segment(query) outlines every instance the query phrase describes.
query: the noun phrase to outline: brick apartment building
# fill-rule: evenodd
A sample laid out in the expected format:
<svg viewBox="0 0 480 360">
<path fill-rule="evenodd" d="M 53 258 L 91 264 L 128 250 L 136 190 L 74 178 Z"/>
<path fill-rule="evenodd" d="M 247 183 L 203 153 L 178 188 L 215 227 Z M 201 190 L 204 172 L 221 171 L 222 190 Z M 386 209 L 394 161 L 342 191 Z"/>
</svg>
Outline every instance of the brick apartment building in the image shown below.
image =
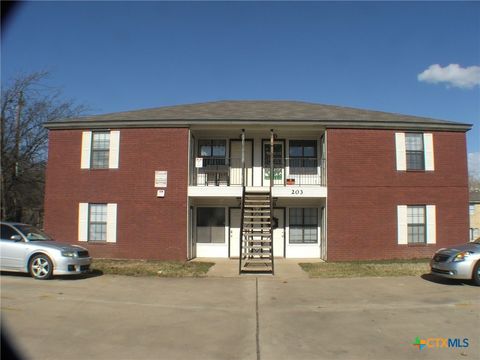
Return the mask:
<svg viewBox="0 0 480 360">
<path fill-rule="evenodd" d="M 252 212 L 252 219 L 259 218 L 269 229 L 273 257 L 317 258 L 331 261 L 429 257 L 436 249 L 469 240 L 469 229 L 466 133 L 472 125 L 412 116 L 292 101 L 220 101 L 216 102 L 164 107 L 79 118 L 45 124 L 49 131 L 49 154 L 47 170 L 45 205 L 45 230 L 57 239 L 86 246 L 94 257 L 183 260 L 198 257 L 238 258 L 248 222 L 248 202 L 263 193 L 271 205 L 271 212 Z"/>
</svg>

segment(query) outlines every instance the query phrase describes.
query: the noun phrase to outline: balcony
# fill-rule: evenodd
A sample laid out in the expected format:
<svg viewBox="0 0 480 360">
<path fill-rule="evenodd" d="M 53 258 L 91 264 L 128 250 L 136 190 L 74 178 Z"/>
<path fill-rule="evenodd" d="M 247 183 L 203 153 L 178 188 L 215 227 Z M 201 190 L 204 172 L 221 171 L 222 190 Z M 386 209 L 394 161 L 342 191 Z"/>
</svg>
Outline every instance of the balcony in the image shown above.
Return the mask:
<svg viewBox="0 0 480 360">
<path fill-rule="evenodd" d="M 325 169 L 326 161 L 318 157 L 288 157 L 282 158 L 278 157 L 273 160 L 274 165 L 273 170 L 273 186 L 308 186 L 313 185 L 322 186 L 326 186 L 326 182 Z M 216 157 L 194 158 L 190 180 L 190 186 L 242 186 L 242 162 L 240 158 Z M 245 185 L 250 186 L 270 186 L 270 174 L 271 170 L 269 160 L 260 166 L 246 165 L 244 174 L 245 178 Z"/>
</svg>

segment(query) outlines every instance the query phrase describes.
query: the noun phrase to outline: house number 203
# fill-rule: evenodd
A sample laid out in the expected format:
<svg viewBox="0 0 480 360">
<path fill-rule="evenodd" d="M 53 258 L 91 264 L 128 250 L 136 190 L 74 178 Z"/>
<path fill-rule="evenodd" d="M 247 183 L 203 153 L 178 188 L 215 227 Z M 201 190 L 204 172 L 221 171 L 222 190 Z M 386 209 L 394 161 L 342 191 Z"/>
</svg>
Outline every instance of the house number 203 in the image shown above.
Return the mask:
<svg viewBox="0 0 480 360">
<path fill-rule="evenodd" d="M 291 195 L 303 195 L 303 190 L 299 189 L 292 189 L 291 191 Z"/>
</svg>

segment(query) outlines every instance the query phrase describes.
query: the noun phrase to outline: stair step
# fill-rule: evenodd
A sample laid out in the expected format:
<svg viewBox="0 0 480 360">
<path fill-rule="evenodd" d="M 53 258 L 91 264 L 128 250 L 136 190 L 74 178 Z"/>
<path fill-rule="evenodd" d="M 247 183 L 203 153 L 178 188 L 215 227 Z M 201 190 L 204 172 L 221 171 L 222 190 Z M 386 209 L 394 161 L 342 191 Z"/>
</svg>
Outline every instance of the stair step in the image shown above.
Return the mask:
<svg viewBox="0 0 480 360">
<path fill-rule="evenodd" d="M 244 224 L 270 224 L 270 221 L 244 221 Z"/>
<path fill-rule="evenodd" d="M 244 219 L 268 219 L 271 217 L 268 215 L 244 215 Z"/>
<path fill-rule="evenodd" d="M 266 244 L 273 242 L 272 241 L 268 239 L 249 239 L 244 241 L 248 242 L 246 246 L 251 246 L 255 244 L 255 243 L 259 243 Z"/>
<path fill-rule="evenodd" d="M 243 247 L 248 250 L 271 250 L 272 247 L 269 245 L 253 245 L 247 246 L 249 245 Z"/>
<path fill-rule="evenodd" d="M 263 258 L 265 259 L 258 258 L 254 258 L 248 259 L 241 259 L 246 263 L 271 263 L 271 258 Z"/>
<path fill-rule="evenodd" d="M 258 205 L 250 204 L 245 204 L 244 209 L 248 209 L 263 208 L 270 208 L 270 205 L 268 204 L 262 205 L 264 204 L 256 204 Z"/>
</svg>

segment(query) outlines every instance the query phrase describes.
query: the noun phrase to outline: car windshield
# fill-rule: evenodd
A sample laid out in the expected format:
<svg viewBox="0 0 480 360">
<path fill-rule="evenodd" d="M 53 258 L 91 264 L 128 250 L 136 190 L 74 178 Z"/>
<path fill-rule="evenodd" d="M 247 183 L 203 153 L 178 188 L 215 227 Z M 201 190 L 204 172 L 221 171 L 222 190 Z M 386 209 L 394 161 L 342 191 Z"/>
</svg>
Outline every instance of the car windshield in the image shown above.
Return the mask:
<svg viewBox="0 0 480 360">
<path fill-rule="evenodd" d="M 40 230 L 33 226 L 27 225 L 16 225 L 15 227 L 30 241 L 51 241 L 52 239 L 46 234 Z"/>
</svg>

